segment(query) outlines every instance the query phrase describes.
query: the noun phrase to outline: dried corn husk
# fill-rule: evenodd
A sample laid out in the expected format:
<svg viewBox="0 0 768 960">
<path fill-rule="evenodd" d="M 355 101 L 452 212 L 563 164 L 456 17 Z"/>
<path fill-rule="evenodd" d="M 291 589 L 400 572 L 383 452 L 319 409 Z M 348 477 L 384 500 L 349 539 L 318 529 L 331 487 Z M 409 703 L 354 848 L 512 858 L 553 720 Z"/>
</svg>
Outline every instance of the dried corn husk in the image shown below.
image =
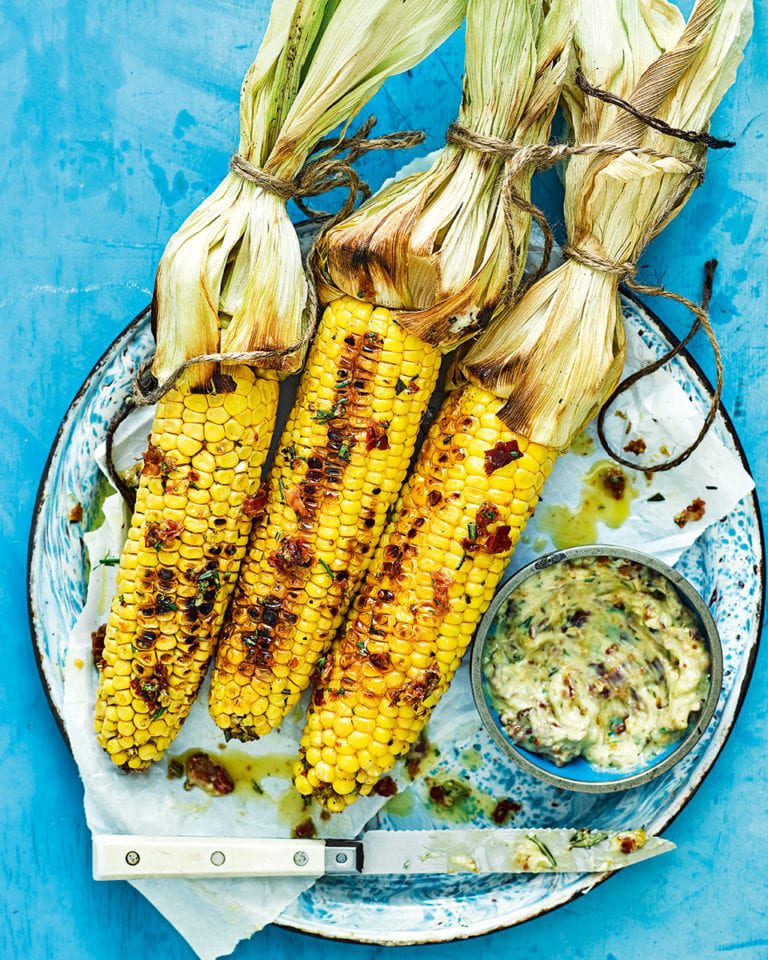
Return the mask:
<svg viewBox="0 0 768 960">
<path fill-rule="evenodd" d="M 414 66 L 462 22 L 467 0 L 275 0 L 265 38 L 242 87 L 240 156 L 280 180 L 294 179 L 319 141 L 338 124 L 345 123 L 377 92 L 386 77 Z M 264 350 L 274 352 L 260 366 L 291 370 L 300 362 L 301 352 L 285 353 L 306 340 L 313 320 L 297 237 L 286 211 L 286 200 L 230 172 L 214 192 L 195 210 L 168 243 L 157 273 L 154 306 L 158 347 L 152 372 L 163 382 L 186 360 L 203 353 Z M 198 364 L 182 374 L 193 387 L 205 384 L 214 372 L 213 364 Z"/>
<path fill-rule="evenodd" d="M 428 170 L 391 184 L 323 237 L 315 259 L 320 299 L 326 303 L 344 294 L 405 311 L 397 318 L 406 327 L 426 341 L 451 346 L 472 333 L 487 320 L 510 278 L 512 287 L 520 280 L 526 254 L 530 215 L 517 207 L 511 210 L 511 239 L 500 200 L 504 160 L 448 143 L 439 153 Z M 571 0 L 553 0 L 545 16 L 543 0 L 470 0 L 467 15 L 466 70 L 458 124 L 483 136 L 525 144 L 546 142 L 565 74 L 573 25 Z M 530 197 L 531 168 L 512 174 L 512 186 L 524 199 Z"/>
<path fill-rule="evenodd" d="M 515 306 L 498 312 L 485 334 L 471 348 L 459 366 L 460 374 L 509 400 L 501 414 L 511 428 L 551 447 L 564 448 L 614 389 L 624 362 L 624 334 L 618 295 L 619 277 L 567 259 L 565 264 L 532 286 Z M 698 0 L 686 27 L 675 8 L 662 0 L 582 0 L 574 38 L 574 58 L 589 82 L 610 91 L 677 128 L 706 130 L 712 113 L 733 80 L 752 26 L 750 0 Z M 565 213 L 569 245 L 607 263 L 636 263 L 643 248 L 682 207 L 694 186 L 690 163 L 704 164 L 703 147 L 659 133 L 621 109 L 584 95 L 572 77 L 566 84 L 565 98 L 576 145 L 598 141 L 626 146 L 626 154 L 571 157 L 565 171 Z M 666 156 L 637 155 L 637 148 Z"/>
</svg>

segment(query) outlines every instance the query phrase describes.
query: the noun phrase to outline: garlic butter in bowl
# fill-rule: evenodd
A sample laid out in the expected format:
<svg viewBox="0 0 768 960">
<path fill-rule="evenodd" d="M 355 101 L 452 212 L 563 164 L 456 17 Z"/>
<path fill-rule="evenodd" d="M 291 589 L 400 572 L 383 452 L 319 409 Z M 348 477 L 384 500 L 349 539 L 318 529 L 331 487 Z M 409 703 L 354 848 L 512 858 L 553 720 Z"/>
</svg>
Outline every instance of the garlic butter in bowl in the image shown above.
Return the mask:
<svg viewBox="0 0 768 960">
<path fill-rule="evenodd" d="M 585 546 L 550 554 L 520 571 L 502 587 L 480 626 L 471 661 L 473 694 L 483 721 L 496 742 L 513 761 L 540 779 L 568 789 L 589 792 L 611 792 L 643 784 L 665 772 L 694 746 L 713 716 L 722 683 L 722 654 L 717 628 L 703 600 L 686 579 L 664 563 L 631 549 L 607 546 Z"/>
</svg>

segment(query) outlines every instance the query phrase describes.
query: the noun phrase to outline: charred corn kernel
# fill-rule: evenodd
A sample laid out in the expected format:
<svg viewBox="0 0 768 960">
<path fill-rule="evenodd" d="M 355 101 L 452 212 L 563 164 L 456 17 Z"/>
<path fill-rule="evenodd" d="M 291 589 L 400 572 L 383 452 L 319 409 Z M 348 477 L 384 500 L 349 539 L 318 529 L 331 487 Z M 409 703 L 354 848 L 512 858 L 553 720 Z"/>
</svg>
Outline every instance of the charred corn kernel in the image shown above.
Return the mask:
<svg viewBox="0 0 768 960">
<path fill-rule="evenodd" d="M 245 740 L 264 735 L 290 711 L 308 685 L 313 670 L 328 647 L 371 560 L 389 510 L 398 496 L 440 365 L 440 353 L 403 329 L 393 312 L 346 297 L 328 306 L 321 320 L 269 481 L 263 521 L 255 526 L 219 647 L 210 690 L 210 714 L 226 735 Z M 233 680 L 238 686 L 237 696 L 231 694 Z M 411 365 L 405 378 L 406 357 Z"/>
<path fill-rule="evenodd" d="M 495 591 L 508 560 L 556 458 L 556 452 L 514 435 L 496 415 L 503 401 L 472 384 L 449 395 L 431 429 L 395 515 L 382 538 L 347 622 L 328 655 L 308 712 L 294 783 L 300 793 L 316 797 L 329 811 L 338 811 L 361 794 L 368 794 L 379 777 L 410 749 L 450 682 Z M 334 730 L 336 762 L 319 762 L 309 746 L 329 729 Z M 353 731 L 345 735 L 337 732 L 338 714 L 342 704 L 353 712 Z M 461 481 L 446 487 L 440 478 L 447 472 Z M 347 789 L 354 767 L 354 790 Z"/>
<path fill-rule="evenodd" d="M 145 455 L 131 528 L 118 569 L 117 588 L 106 630 L 95 716 L 96 736 L 116 764 L 138 771 L 159 758 L 178 732 L 200 687 L 231 594 L 252 522 L 253 504 L 245 499 L 255 494 L 271 437 L 277 405 L 278 385 L 275 374 L 258 376 L 244 366 L 231 373 L 232 388 L 225 393 L 198 394 L 179 384 L 159 402 L 149 448 Z M 223 425 L 235 424 L 245 441 L 235 457 L 246 473 L 247 484 L 236 491 L 233 485 L 212 485 L 212 473 L 220 474 L 221 459 L 203 445 L 220 435 Z M 191 423 L 190 416 L 201 416 L 202 424 Z"/>
</svg>

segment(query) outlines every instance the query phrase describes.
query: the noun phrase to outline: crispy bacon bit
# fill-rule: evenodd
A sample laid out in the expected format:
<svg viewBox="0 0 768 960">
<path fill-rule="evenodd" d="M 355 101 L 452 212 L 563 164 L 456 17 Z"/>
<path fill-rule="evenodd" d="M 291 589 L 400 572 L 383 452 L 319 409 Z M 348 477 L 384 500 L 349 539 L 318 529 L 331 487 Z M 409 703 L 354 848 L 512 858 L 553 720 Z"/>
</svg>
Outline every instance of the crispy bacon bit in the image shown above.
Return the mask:
<svg viewBox="0 0 768 960">
<path fill-rule="evenodd" d="M 485 536 L 491 523 L 494 523 L 499 517 L 499 510 L 492 504 L 484 501 L 478 509 L 475 522 L 477 527 L 478 537 Z"/>
<path fill-rule="evenodd" d="M 207 754 L 201 751 L 190 755 L 186 760 L 185 766 L 187 779 L 184 785 L 185 789 L 190 790 L 195 786 L 213 796 L 222 796 L 232 793 L 235 788 L 234 781 L 224 766 L 214 760 Z"/>
<path fill-rule="evenodd" d="M 262 483 L 253 496 L 246 496 L 243 502 L 243 513 L 250 518 L 254 518 L 263 513 L 267 500 L 267 490 L 266 485 Z"/>
<path fill-rule="evenodd" d="M 453 578 L 444 570 L 440 570 L 432 574 L 432 579 L 434 591 L 434 599 L 435 607 L 438 612 L 445 613 L 449 607 L 449 588 L 454 582 Z"/>
<path fill-rule="evenodd" d="M 369 452 L 373 450 L 380 450 L 385 451 L 389 449 L 388 430 L 387 426 L 383 423 L 373 420 L 366 430 L 366 450 Z"/>
<path fill-rule="evenodd" d="M 629 855 L 637 849 L 638 845 L 637 838 L 631 835 L 626 835 L 620 838 L 620 849 L 622 853 Z"/>
<path fill-rule="evenodd" d="M 396 795 L 398 791 L 397 785 L 392 777 L 388 776 L 384 776 L 373 786 L 372 793 L 379 796 L 388 798 Z"/>
<path fill-rule="evenodd" d="M 162 663 L 158 663 L 153 668 L 154 672 L 150 677 L 139 676 L 134 678 L 130 685 L 135 694 L 152 708 L 156 710 L 167 689 L 169 684 L 167 667 Z"/>
<path fill-rule="evenodd" d="M 98 670 L 102 670 L 106 664 L 103 654 L 105 643 L 106 630 L 107 628 L 106 624 L 101 624 L 96 631 L 91 633 L 91 644 L 92 656 L 94 665 Z"/>
<path fill-rule="evenodd" d="M 160 448 L 153 445 L 150 441 L 146 450 L 143 456 L 143 461 L 142 474 L 152 476 L 160 476 L 160 466 L 163 461 L 163 454 Z"/>
<path fill-rule="evenodd" d="M 522 454 L 515 438 L 505 442 L 503 441 L 498 442 L 492 449 L 485 452 L 485 472 L 488 475 L 514 461 L 521 458 Z"/>
<path fill-rule="evenodd" d="M 387 670 L 391 665 L 391 660 L 389 652 L 380 652 L 376 653 L 370 652 L 368 656 L 369 661 L 378 669 L 383 670 Z"/>
<path fill-rule="evenodd" d="M 494 532 L 490 534 L 485 544 L 484 548 L 487 553 L 492 554 L 503 553 L 512 550 L 512 543 L 509 535 L 511 527 L 508 525 L 500 525 Z"/>
<path fill-rule="evenodd" d="M 681 528 L 685 527 L 690 522 L 695 522 L 701 520 L 705 513 L 705 501 L 700 498 L 696 498 L 683 510 L 674 517 L 674 521 L 677 526 Z"/>
<path fill-rule="evenodd" d="M 174 540 L 179 538 L 183 529 L 181 524 L 177 521 L 167 520 L 169 521 L 155 522 L 151 521 L 147 523 L 144 536 L 145 544 L 149 547 L 158 551 L 166 545 Z"/>
<path fill-rule="evenodd" d="M 292 837 L 299 839 L 307 839 L 317 837 L 317 829 L 311 817 L 307 817 L 294 827 L 292 831 Z"/>
<path fill-rule="evenodd" d="M 301 491 L 298 487 L 294 486 L 289 489 L 286 494 L 286 501 L 300 519 L 305 519 L 311 514 L 308 506 L 303 499 Z"/>
<path fill-rule="evenodd" d="M 637 438 L 627 443 L 623 449 L 627 452 L 637 455 L 643 454 L 647 448 L 645 440 L 641 438 Z"/>
<path fill-rule="evenodd" d="M 389 696 L 393 704 L 405 703 L 411 705 L 417 705 L 423 702 L 434 690 L 439 682 L 441 674 L 437 666 L 433 664 L 424 672 L 422 677 L 408 681 L 401 687 L 390 691 Z"/>
<path fill-rule="evenodd" d="M 68 520 L 72 523 L 79 523 L 82 521 L 84 512 L 82 504 L 78 501 L 70 510 L 68 514 Z"/>
<path fill-rule="evenodd" d="M 194 484 L 200 479 L 200 475 L 198 471 L 190 469 L 187 476 L 190 483 Z"/>
<path fill-rule="evenodd" d="M 499 825 L 505 824 L 508 820 L 519 812 L 522 808 L 521 804 L 508 798 L 502 798 L 496 805 L 491 815 L 492 820 Z"/>
<path fill-rule="evenodd" d="M 280 545 L 270 558 L 270 563 L 283 573 L 291 573 L 295 567 L 306 568 L 312 564 L 313 556 L 309 545 L 303 540 L 299 538 L 286 537 L 281 540 Z"/>
<path fill-rule="evenodd" d="M 618 501 L 623 500 L 626 487 L 626 476 L 619 468 L 613 468 L 606 471 L 602 478 L 602 484 L 612 498 Z"/>
</svg>

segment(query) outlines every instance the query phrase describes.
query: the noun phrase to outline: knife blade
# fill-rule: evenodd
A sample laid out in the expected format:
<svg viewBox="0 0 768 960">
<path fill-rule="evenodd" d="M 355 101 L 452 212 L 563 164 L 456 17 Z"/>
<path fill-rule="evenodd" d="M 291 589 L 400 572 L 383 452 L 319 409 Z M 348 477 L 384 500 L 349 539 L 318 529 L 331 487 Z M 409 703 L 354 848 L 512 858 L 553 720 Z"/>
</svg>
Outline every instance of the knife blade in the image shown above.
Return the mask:
<svg viewBox="0 0 768 960">
<path fill-rule="evenodd" d="M 96 880 L 136 879 L 152 877 L 187 878 L 282 876 L 322 876 L 327 874 L 400 875 L 474 873 L 601 873 L 620 869 L 675 849 L 673 842 L 647 835 L 642 829 L 614 832 L 580 829 L 453 829 L 408 831 L 369 831 L 359 840 L 347 840 L 101 835 L 93 836 L 93 875 Z"/>
</svg>

